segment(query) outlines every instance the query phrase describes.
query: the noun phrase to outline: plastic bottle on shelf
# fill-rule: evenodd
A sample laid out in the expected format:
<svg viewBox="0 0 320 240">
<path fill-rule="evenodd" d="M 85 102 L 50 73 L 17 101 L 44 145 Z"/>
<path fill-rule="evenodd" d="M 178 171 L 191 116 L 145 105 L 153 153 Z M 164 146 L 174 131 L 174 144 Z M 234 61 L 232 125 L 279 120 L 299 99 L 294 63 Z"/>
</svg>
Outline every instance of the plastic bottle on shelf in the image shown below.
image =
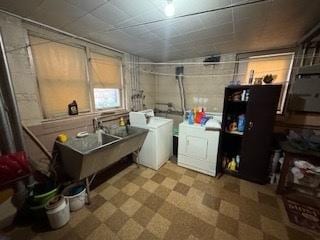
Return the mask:
<svg viewBox="0 0 320 240">
<path fill-rule="evenodd" d="M 121 117 L 119 121 L 119 125 L 120 127 L 124 127 L 126 125 L 123 117 Z"/>
<path fill-rule="evenodd" d="M 246 97 L 246 90 L 243 90 L 241 96 L 241 101 L 245 101 Z"/>
<path fill-rule="evenodd" d="M 199 124 L 200 124 L 203 117 L 204 117 L 204 112 L 202 107 L 196 114 L 195 122 Z"/>
<path fill-rule="evenodd" d="M 246 115 L 242 114 L 238 116 L 238 123 L 237 127 L 239 132 L 244 132 L 245 124 L 245 116 Z"/>
<path fill-rule="evenodd" d="M 240 157 L 238 154 L 236 157 L 236 169 L 239 169 L 240 161 Z"/>
<path fill-rule="evenodd" d="M 234 157 L 233 159 L 232 157 L 232 161 L 228 163 L 228 169 L 232 171 L 236 171 L 236 168 L 237 164 Z"/>
<path fill-rule="evenodd" d="M 195 124 L 194 123 L 194 115 L 193 110 L 191 110 L 188 116 L 188 123 L 191 125 Z"/>
<path fill-rule="evenodd" d="M 248 101 L 249 99 L 249 90 L 247 90 L 245 96 L 245 101 Z"/>
</svg>

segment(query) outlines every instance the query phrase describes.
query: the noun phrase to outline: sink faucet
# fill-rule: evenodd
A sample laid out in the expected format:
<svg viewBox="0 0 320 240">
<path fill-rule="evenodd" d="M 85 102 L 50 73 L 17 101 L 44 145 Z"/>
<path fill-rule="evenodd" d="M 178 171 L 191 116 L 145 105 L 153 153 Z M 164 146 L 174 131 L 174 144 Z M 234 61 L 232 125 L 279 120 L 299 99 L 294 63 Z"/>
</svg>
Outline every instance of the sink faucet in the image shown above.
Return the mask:
<svg viewBox="0 0 320 240">
<path fill-rule="evenodd" d="M 93 128 L 95 133 L 97 130 L 102 128 L 102 121 L 97 118 L 96 116 L 93 120 Z"/>
<path fill-rule="evenodd" d="M 98 129 L 102 129 L 105 133 L 109 133 L 110 131 L 108 127 L 107 126 L 103 126 L 103 124 L 101 120 L 99 120 L 96 116 L 93 120 L 93 128 L 95 133 Z"/>
</svg>

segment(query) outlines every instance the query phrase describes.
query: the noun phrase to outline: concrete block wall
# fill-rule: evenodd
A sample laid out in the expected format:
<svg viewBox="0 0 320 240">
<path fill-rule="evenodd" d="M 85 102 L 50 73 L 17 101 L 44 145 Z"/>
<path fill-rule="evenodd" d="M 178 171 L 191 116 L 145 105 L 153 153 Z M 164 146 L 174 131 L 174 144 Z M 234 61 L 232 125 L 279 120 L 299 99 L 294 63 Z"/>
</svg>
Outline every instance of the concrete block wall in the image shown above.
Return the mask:
<svg viewBox="0 0 320 240">
<path fill-rule="evenodd" d="M 14 87 L 21 117 L 24 122 L 28 124 L 39 123 L 42 119 L 42 115 L 37 88 L 36 77 L 32 67 L 32 63 L 29 58 L 27 46 L 28 44 L 28 39 L 27 30 L 22 25 L 22 23 L 19 19 L 0 13 L 0 27 L 10 72 Z"/>
<path fill-rule="evenodd" d="M 142 64 L 144 65 L 139 65 L 139 72 L 140 78 L 139 76 L 140 82 L 140 87 L 144 92 L 145 98 L 144 102 L 145 106 L 146 109 L 152 108 L 152 110 L 155 106 L 156 98 L 156 84 L 155 75 L 153 74 L 154 70 L 154 66 L 152 65 L 146 65 Z M 149 60 L 145 59 L 141 59 L 141 62 L 149 62 Z"/>
<path fill-rule="evenodd" d="M 154 108 L 156 99 L 156 86 L 155 75 L 153 74 L 154 68 L 152 65 L 146 64 L 147 65 L 141 64 L 137 64 L 137 74 L 139 83 L 138 84 L 139 89 L 144 91 L 145 98 L 144 100 L 145 108 Z M 124 81 L 125 86 L 126 102 L 126 109 L 131 111 L 132 107 L 131 97 L 132 93 L 132 88 L 135 88 L 130 80 L 131 76 L 130 74 L 133 67 L 132 62 L 131 64 L 130 54 L 124 54 L 124 58 L 123 71 L 125 82 Z M 147 63 L 151 61 L 150 60 L 143 58 L 139 58 L 139 62 Z"/>
<path fill-rule="evenodd" d="M 181 110 L 181 107 L 177 80 L 175 78 L 175 66 L 184 66 L 184 83 L 186 99 L 186 104 L 187 110 L 197 106 L 202 105 L 209 111 L 216 111 L 221 112 L 223 108 L 224 89 L 229 83 L 233 79 L 235 54 L 223 54 L 221 57 L 221 64 L 206 66 L 203 63 L 204 58 L 197 58 L 178 60 L 174 62 L 181 64 L 173 65 L 159 65 L 155 67 L 155 72 L 157 72 L 156 79 L 156 103 L 166 103 L 171 102 L 177 110 Z M 207 103 L 205 105 L 198 102 L 198 98 L 207 99 Z M 183 63 L 195 63 L 193 65 Z"/>
</svg>

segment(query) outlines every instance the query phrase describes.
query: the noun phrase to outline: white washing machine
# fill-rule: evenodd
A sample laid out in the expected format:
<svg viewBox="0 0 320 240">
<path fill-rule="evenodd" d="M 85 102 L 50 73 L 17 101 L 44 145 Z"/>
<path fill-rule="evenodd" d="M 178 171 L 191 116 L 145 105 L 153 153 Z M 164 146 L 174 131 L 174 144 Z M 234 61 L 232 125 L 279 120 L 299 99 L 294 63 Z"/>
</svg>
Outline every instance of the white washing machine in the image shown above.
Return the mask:
<svg viewBox="0 0 320 240">
<path fill-rule="evenodd" d="M 157 170 L 172 156 L 173 146 L 173 120 L 160 117 L 155 117 L 152 109 L 142 111 L 138 112 L 129 112 L 129 118 L 131 126 L 143 128 L 148 129 L 149 131 L 141 150 L 139 156 L 139 163 L 147 167 Z"/>
<path fill-rule="evenodd" d="M 178 165 L 184 167 L 209 175 L 214 176 L 216 175 L 217 156 L 218 150 L 219 138 L 221 126 L 221 121 L 222 117 L 220 113 L 210 115 L 213 117 L 206 123 L 205 127 L 198 124 L 189 125 L 186 121 L 179 125 L 179 132 L 178 155 Z"/>
</svg>

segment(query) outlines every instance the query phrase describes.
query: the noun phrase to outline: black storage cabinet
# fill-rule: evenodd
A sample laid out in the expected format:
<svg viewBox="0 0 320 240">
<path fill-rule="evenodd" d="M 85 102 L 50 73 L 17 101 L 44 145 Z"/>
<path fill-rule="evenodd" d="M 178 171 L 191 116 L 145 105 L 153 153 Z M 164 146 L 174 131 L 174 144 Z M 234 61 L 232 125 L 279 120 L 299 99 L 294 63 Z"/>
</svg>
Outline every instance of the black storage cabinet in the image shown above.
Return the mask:
<svg viewBox="0 0 320 240">
<path fill-rule="evenodd" d="M 228 173 L 250 181 L 256 182 L 261 184 L 265 184 L 269 181 L 268 172 L 270 161 L 273 126 L 276 114 L 278 102 L 281 90 L 281 85 L 241 85 L 239 86 L 230 86 L 225 88 L 224 106 L 223 111 L 222 128 L 222 132 L 220 136 L 217 170 L 218 173 Z M 245 114 L 245 127 L 243 132 L 230 132 L 228 129 L 232 116 L 237 116 L 241 114 Z M 240 155 L 240 161 L 236 171 L 229 170 L 226 166 L 226 159 L 231 159 L 237 155 Z M 233 97 L 236 92 L 242 92 L 244 89 L 247 94 L 244 100 L 238 100 Z"/>
</svg>

